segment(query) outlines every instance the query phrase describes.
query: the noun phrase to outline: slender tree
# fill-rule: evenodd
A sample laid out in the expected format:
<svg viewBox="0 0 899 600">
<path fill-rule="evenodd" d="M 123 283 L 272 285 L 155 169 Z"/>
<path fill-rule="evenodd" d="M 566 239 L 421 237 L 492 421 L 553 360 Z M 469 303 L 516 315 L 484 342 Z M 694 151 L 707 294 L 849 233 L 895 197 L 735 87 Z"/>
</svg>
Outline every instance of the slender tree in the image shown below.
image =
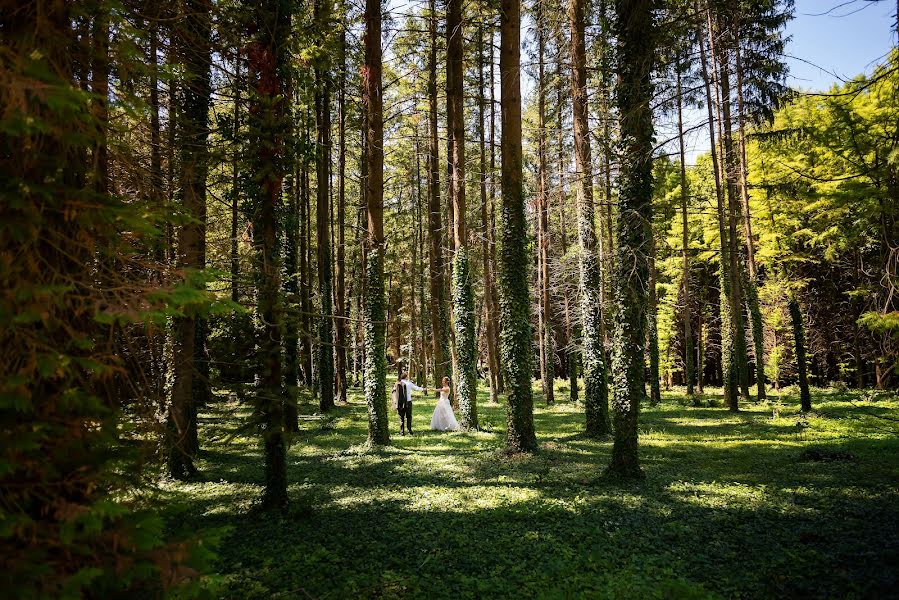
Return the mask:
<svg viewBox="0 0 899 600">
<path fill-rule="evenodd" d="M 433 374 L 434 386 L 439 386 L 442 378 L 446 375 L 449 357 L 448 316 L 446 297 L 445 270 L 443 251 L 443 223 L 440 199 L 439 141 L 437 98 L 437 41 L 436 4 L 435 0 L 429 0 L 429 16 L 428 27 L 430 44 L 428 54 L 428 79 L 427 83 L 429 135 L 428 176 L 428 212 L 430 313 L 432 334 Z"/>
<path fill-rule="evenodd" d="M 536 5 L 538 48 L 538 80 L 537 85 L 538 135 L 538 229 L 538 245 L 540 276 L 540 313 L 538 334 L 542 348 L 541 376 L 544 398 L 547 404 L 554 403 L 554 353 L 552 339 L 552 325 L 550 315 L 549 248 L 549 197 L 547 186 L 546 87 L 545 76 L 545 31 L 547 27 L 543 1 L 538 0 Z"/>
<path fill-rule="evenodd" d="M 331 90 L 330 61 L 322 59 L 315 70 L 315 101 L 317 140 L 316 147 L 316 215 L 318 283 L 320 313 L 318 319 L 318 374 L 319 408 L 323 413 L 334 407 L 334 357 L 333 334 L 333 290 L 330 200 L 331 128 L 331 114 L 330 96 Z M 315 6 L 315 23 L 321 37 L 320 43 L 326 46 L 331 25 L 332 0 L 317 0 Z"/>
<path fill-rule="evenodd" d="M 389 444 L 389 436 L 386 391 L 386 337 L 384 271 L 384 258 L 383 143 L 382 57 L 381 42 L 381 0 L 365 0 L 365 16 L 363 86 L 363 100 L 366 128 L 365 142 L 367 166 L 365 195 L 368 221 L 366 251 L 364 327 L 365 345 L 365 396 L 368 408 L 369 442 L 376 445 Z"/>
<path fill-rule="evenodd" d="M 645 396 L 644 345 L 646 339 L 649 272 L 649 258 L 651 251 L 653 122 L 651 105 L 652 97 L 651 73 L 655 57 L 653 16 L 654 0 L 616 0 L 615 34 L 617 41 L 618 71 L 617 104 L 622 152 L 618 185 L 618 211 L 615 266 L 614 325 L 612 353 L 614 380 L 614 440 L 609 472 L 620 477 L 642 477 L 637 450 L 637 426 L 639 405 Z"/>
<path fill-rule="evenodd" d="M 447 75 L 448 129 L 451 133 L 450 157 L 451 177 L 447 187 L 451 189 L 454 252 L 452 282 L 453 314 L 456 338 L 456 373 L 457 377 L 456 398 L 460 413 L 460 425 L 463 430 L 476 429 L 478 425 L 476 400 L 477 396 L 475 319 L 471 269 L 466 222 L 465 137 L 463 86 L 464 74 L 462 0 L 447 0 Z"/>
<path fill-rule="evenodd" d="M 802 314 L 799 303 L 794 292 L 790 292 L 788 298 L 788 306 L 793 330 L 794 344 L 794 352 L 799 380 L 801 410 L 805 412 L 811 411 L 812 407 L 809 389 L 806 354 L 806 344 L 805 327 Z"/>
<path fill-rule="evenodd" d="M 347 342 L 349 335 L 349 325 L 346 284 L 346 235 L 345 231 L 346 221 L 346 83 L 347 76 L 346 53 L 346 7 L 344 3 L 340 15 L 338 57 L 338 139 L 337 242 L 335 271 L 336 283 L 335 296 L 336 319 L 336 384 L 338 400 L 343 403 L 347 403 Z"/>
<path fill-rule="evenodd" d="M 584 397 L 586 416 L 586 430 L 588 435 L 598 436 L 610 434 L 607 379 L 604 356 L 602 329 L 603 312 L 600 291 L 602 275 L 597 249 L 597 240 L 594 211 L 591 151 L 589 133 L 586 79 L 585 22 L 583 0 L 570 0 L 568 9 L 571 28 L 572 102 L 573 111 L 577 197 L 577 219 L 580 248 L 579 260 L 582 325 L 582 355 L 584 378 Z"/>
<path fill-rule="evenodd" d="M 178 203 L 188 221 L 180 228 L 176 266 L 197 278 L 196 272 L 205 268 L 206 177 L 208 169 L 208 116 L 211 92 L 210 75 L 211 51 L 210 43 L 211 7 L 209 0 L 197 0 L 185 4 L 177 17 L 174 33 L 179 61 L 184 65 L 184 76 L 178 95 L 179 115 L 176 139 L 180 169 Z M 196 428 L 194 402 L 198 399 L 195 395 L 197 341 L 203 342 L 204 336 L 197 334 L 197 314 L 186 314 L 175 319 L 172 339 L 174 374 L 168 416 L 169 475 L 183 480 L 196 472 L 192 459 L 194 452 L 191 430 Z M 193 282 L 202 287 L 200 277 Z"/>
<path fill-rule="evenodd" d="M 500 57 L 502 189 L 501 223 L 499 261 L 499 278 L 502 364 L 508 389 L 507 430 L 507 449 L 511 452 L 529 452 L 537 449 L 533 418 L 530 306 L 528 284 L 528 257 L 525 241 L 527 234 L 524 199 L 522 164 L 520 71 L 520 0 L 501 0 L 500 19 Z"/>
<path fill-rule="evenodd" d="M 485 132 L 485 100 L 484 96 L 485 46 L 483 15 L 481 15 L 481 23 L 478 28 L 478 121 L 479 146 L 481 223 L 481 240 L 482 264 L 484 276 L 485 335 L 489 374 L 489 386 L 491 403 L 497 400 L 497 361 L 496 354 L 498 349 L 494 343 L 496 337 L 494 316 L 496 308 L 492 306 L 493 298 L 494 276 L 490 252 L 490 223 L 488 219 L 488 179 Z"/>
<path fill-rule="evenodd" d="M 247 53 L 249 64 L 250 106 L 249 111 L 248 170 L 251 174 L 247 200 L 249 220 L 253 225 L 254 269 L 257 293 L 257 348 L 259 371 L 254 411 L 263 429 L 265 464 L 265 488 L 261 504 L 266 508 L 284 508 L 288 503 L 286 467 L 285 392 L 282 384 L 281 333 L 283 322 L 283 308 L 280 296 L 280 248 L 283 231 L 279 217 L 282 202 L 281 191 L 285 170 L 284 159 L 289 97 L 285 94 L 289 68 L 288 45 L 291 17 L 290 0 L 258 0 L 248 5 L 252 9 Z"/>
<path fill-rule="evenodd" d="M 732 316 L 734 309 L 732 302 L 729 254 L 728 234 L 725 222 L 724 196 L 718 162 L 713 99 L 711 89 L 711 81 L 705 42 L 702 33 L 702 25 L 699 24 L 698 42 L 700 53 L 702 75 L 705 91 L 711 149 L 710 153 L 715 183 L 716 202 L 720 252 L 719 257 L 721 357 L 722 374 L 725 402 L 731 410 L 738 410 L 737 367 L 733 328 L 734 324 Z M 699 0 L 695 0 L 696 14 L 703 14 Z"/>
<path fill-rule="evenodd" d="M 694 396 L 694 349 L 692 331 L 692 302 L 690 292 L 689 228 L 688 219 L 688 204 L 689 192 L 687 186 L 685 145 L 683 119 L 683 93 L 681 69 L 681 58 L 678 53 L 676 62 L 677 107 L 678 125 L 680 192 L 680 199 L 682 230 L 682 286 L 683 310 L 684 360 L 684 373 L 687 396 Z"/>
</svg>

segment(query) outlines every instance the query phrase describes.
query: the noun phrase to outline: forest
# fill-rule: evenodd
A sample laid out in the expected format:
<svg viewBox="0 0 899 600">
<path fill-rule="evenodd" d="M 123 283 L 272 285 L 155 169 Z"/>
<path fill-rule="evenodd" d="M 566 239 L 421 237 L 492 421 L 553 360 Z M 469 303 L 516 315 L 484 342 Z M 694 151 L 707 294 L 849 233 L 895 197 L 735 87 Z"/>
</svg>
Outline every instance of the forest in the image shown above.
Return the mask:
<svg viewBox="0 0 899 600">
<path fill-rule="evenodd" d="M 640 598 L 897 597 L 899 546 L 899 2 L 849 0 L 850 9 L 890 4 L 893 47 L 865 70 L 824 90 L 790 85 L 788 27 L 797 10 L 793 0 L 362 0 L 3 0 L 0 11 L 0 598 Z"/>
</svg>

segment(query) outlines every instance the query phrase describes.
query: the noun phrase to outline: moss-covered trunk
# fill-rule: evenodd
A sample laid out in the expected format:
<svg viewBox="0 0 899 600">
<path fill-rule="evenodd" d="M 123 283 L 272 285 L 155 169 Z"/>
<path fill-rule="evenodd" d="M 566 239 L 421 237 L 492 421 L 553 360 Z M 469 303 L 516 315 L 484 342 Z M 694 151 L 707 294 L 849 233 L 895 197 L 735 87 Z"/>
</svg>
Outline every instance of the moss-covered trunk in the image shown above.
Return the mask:
<svg viewBox="0 0 899 600">
<path fill-rule="evenodd" d="M 289 99 L 285 93 L 289 66 L 287 42 L 291 24 L 290 2 L 286 0 L 263 0 L 252 4 L 253 11 L 248 49 L 249 77 L 251 92 L 248 128 L 248 171 L 251 175 L 247 197 L 248 219 L 253 226 L 254 270 L 257 293 L 257 320 L 256 327 L 258 360 L 257 393 L 254 409 L 263 429 L 265 465 L 265 488 L 261 504 L 267 508 L 281 508 L 287 505 L 285 406 L 285 393 L 282 382 L 281 344 L 283 321 L 283 307 L 280 293 L 282 226 L 280 219 L 282 183 L 285 171 L 285 133 L 288 129 L 287 119 Z"/>
<path fill-rule="evenodd" d="M 570 0 L 568 9 L 571 26 L 572 94 L 577 186 L 577 221 L 580 250 L 579 258 L 582 323 L 581 333 L 584 380 L 584 398 L 586 417 L 586 432 L 593 437 L 610 433 L 607 377 L 604 354 L 602 329 L 603 311 L 601 294 L 602 276 L 597 249 L 597 236 L 595 227 L 590 136 L 588 118 L 584 12 L 585 8 L 583 0 Z"/>
<path fill-rule="evenodd" d="M 520 68 L 520 0 L 502 0 L 500 12 L 500 76 L 502 131 L 501 136 L 502 190 L 500 248 L 498 255 L 499 277 L 502 364 L 508 389 L 507 428 L 507 450 L 514 452 L 528 452 L 536 450 L 537 445 L 533 417 L 533 401 L 531 384 L 532 368 L 532 347 L 530 301 L 528 282 L 527 226 L 525 213 L 522 164 Z"/>
<path fill-rule="evenodd" d="M 368 217 L 364 317 L 365 365 L 364 380 L 365 396 L 368 408 L 369 442 L 376 445 L 389 444 L 389 435 L 386 390 L 386 337 L 384 272 L 383 183 L 383 110 L 382 87 L 381 12 L 380 0 L 366 0 L 365 9 L 363 104 L 365 113 L 367 174 L 365 196 Z"/>
<path fill-rule="evenodd" d="M 455 327 L 457 388 L 456 395 L 460 413 L 460 425 L 463 430 L 476 429 L 478 425 L 476 401 L 477 397 L 475 320 L 466 217 L 465 138 L 463 83 L 464 78 L 462 0 L 449 0 L 447 4 L 447 101 L 450 108 L 448 112 L 448 128 L 452 133 L 450 163 L 451 178 L 449 184 L 452 191 L 454 251 L 452 282 L 453 314 Z"/>
<path fill-rule="evenodd" d="M 644 345 L 646 341 L 649 273 L 649 257 L 651 253 L 653 124 L 651 107 L 652 91 L 650 76 L 654 61 L 654 31 L 652 11 L 654 4 L 653 0 L 615 0 L 619 84 L 617 88 L 617 103 L 622 154 L 618 184 L 618 216 L 616 232 L 615 285 L 612 350 L 614 437 L 609 473 L 621 477 L 642 477 L 637 450 L 639 404 L 645 396 Z"/>
</svg>

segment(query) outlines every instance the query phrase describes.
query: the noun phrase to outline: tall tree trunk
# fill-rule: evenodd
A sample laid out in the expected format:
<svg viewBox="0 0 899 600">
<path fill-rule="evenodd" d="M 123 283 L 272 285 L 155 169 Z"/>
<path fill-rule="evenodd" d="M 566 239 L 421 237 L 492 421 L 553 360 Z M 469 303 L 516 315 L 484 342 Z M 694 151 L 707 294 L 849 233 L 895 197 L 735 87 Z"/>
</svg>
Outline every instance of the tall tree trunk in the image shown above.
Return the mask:
<svg viewBox="0 0 899 600">
<path fill-rule="evenodd" d="M 496 218 L 496 168 L 495 111 L 496 107 L 495 96 L 495 68 L 494 47 L 494 27 L 490 29 L 490 75 L 489 79 L 490 93 L 490 164 L 489 215 L 488 241 L 490 253 L 491 279 L 488 291 L 490 300 L 488 307 L 490 314 L 490 319 L 493 324 L 493 337 L 491 343 L 494 349 L 494 363 L 491 367 L 491 375 L 497 395 L 491 398 L 491 402 L 496 402 L 499 395 L 504 392 L 504 379 L 499 348 L 501 324 L 499 317 L 499 306 L 498 291 L 496 283 L 497 269 Z"/>
<path fill-rule="evenodd" d="M 298 253 L 299 269 L 298 286 L 299 292 L 297 325 L 299 332 L 299 340 L 300 383 L 304 386 L 310 386 L 312 382 L 311 373 L 311 336 L 308 326 L 309 306 L 309 280 L 310 276 L 308 239 L 308 214 L 310 209 L 308 171 L 308 163 L 305 150 L 309 144 L 308 123 L 305 109 L 298 111 L 298 119 L 300 126 L 301 145 L 304 149 L 297 158 L 299 174 L 298 187 L 299 198 L 298 207 Z"/>
<path fill-rule="evenodd" d="M 496 309 L 491 308 L 493 281 L 493 266 L 490 259 L 490 225 L 488 221 L 488 207 L 487 182 L 488 178 L 486 154 L 485 127 L 484 69 L 485 67 L 483 14 L 478 30 L 478 116 L 480 183 L 480 194 L 481 208 L 480 212 L 482 233 L 481 238 L 482 265 L 484 276 L 484 300 L 486 316 L 485 323 L 485 344 L 488 358 L 490 401 L 495 404 L 497 397 L 496 374 L 497 361 L 495 356 L 497 349 L 494 343 L 495 336 L 493 315 Z"/>
<path fill-rule="evenodd" d="M 791 292 L 788 299 L 789 310 L 793 329 L 794 343 L 794 352 L 796 361 L 800 391 L 801 410 L 807 412 L 812 410 L 811 404 L 807 371 L 805 328 L 799 303 L 795 296 L 795 294 Z"/>
<path fill-rule="evenodd" d="M 743 214 L 744 237 L 746 244 L 746 256 L 749 275 L 745 291 L 747 306 L 750 317 L 756 368 L 757 399 L 760 401 L 766 398 L 764 358 L 764 339 L 763 322 L 758 295 L 758 272 L 755 257 L 755 244 L 752 231 L 750 203 L 748 188 L 748 165 L 746 151 L 745 116 L 743 98 L 743 72 L 740 48 L 738 42 L 735 47 L 737 86 L 738 131 L 740 168 L 740 183 Z"/>
<path fill-rule="evenodd" d="M 239 252 L 239 217 L 240 195 L 239 165 L 240 147 L 240 120 L 242 81 L 240 77 L 241 65 L 241 55 L 239 50 L 235 58 L 233 121 L 232 135 L 233 139 L 231 190 L 231 226 L 230 265 L 231 299 L 235 303 L 239 302 L 240 297 L 239 282 L 240 261 Z M 234 327 L 232 334 L 236 340 L 239 334 L 236 325 L 238 321 L 236 312 L 232 320 Z"/>
<path fill-rule="evenodd" d="M 657 307 L 658 301 L 656 285 L 656 248 L 652 223 L 650 222 L 649 286 L 649 307 L 648 314 L 649 360 L 650 394 L 650 404 L 654 406 L 661 402 L 660 386 L 658 332 L 657 323 Z"/>
<path fill-rule="evenodd" d="M 687 396 L 693 396 L 695 375 L 694 362 L 694 349 L 692 331 L 692 305 L 689 282 L 690 276 L 689 246 L 688 197 L 686 170 L 686 157 L 683 124 L 683 95 L 681 73 L 681 59 L 678 53 L 676 73 L 677 78 L 678 126 L 679 153 L 680 161 L 680 195 L 682 230 L 682 263 L 683 317 L 684 353 L 684 373 Z"/>
<path fill-rule="evenodd" d="M 546 24 L 543 3 L 538 1 L 537 8 L 538 65 L 537 101 L 538 105 L 538 238 L 541 289 L 539 293 L 541 297 L 540 342 L 543 348 L 544 360 L 542 364 L 541 378 L 545 402 L 549 405 L 554 403 L 554 353 L 552 341 L 552 328 L 550 312 L 549 253 L 549 200 L 547 188 L 546 92 L 545 75 L 545 34 Z"/>
<path fill-rule="evenodd" d="M 700 23 L 697 37 L 700 53 L 708 116 L 712 163 L 715 181 L 716 201 L 720 252 L 719 261 L 721 335 L 721 354 L 722 374 L 725 402 L 731 410 L 738 411 L 738 384 L 731 285 L 730 254 L 727 231 L 725 224 L 724 196 L 718 162 L 715 128 L 714 109 L 706 47 Z M 696 0 L 697 14 L 702 14 L 700 2 Z"/>
<path fill-rule="evenodd" d="M 528 257 L 525 242 L 527 234 L 524 199 L 522 163 L 520 70 L 520 0 L 501 0 L 500 21 L 500 81 L 502 126 L 501 133 L 502 173 L 501 243 L 499 255 L 499 277 L 502 363 L 508 388 L 507 431 L 506 448 L 512 452 L 533 452 L 537 445 L 533 419 L 530 300 L 528 286 Z"/>
<path fill-rule="evenodd" d="M 466 221 L 465 140 L 463 84 L 464 76 L 462 0 L 447 0 L 447 76 L 448 128 L 452 133 L 451 144 L 452 152 L 450 157 L 452 178 L 447 186 L 452 190 L 454 254 L 452 284 L 453 311 L 456 339 L 456 366 L 457 381 L 456 398 L 460 413 L 460 425 L 463 430 L 477 429 L 477 386 L 476 365 L 477 357 L 474 303 Z"/>
<path fill-rule="evenodd" d="M 437 46 L 436 5 L 435 0 L 430 0 L 428 25 L 430 42 L 428 60 L 429 140 L 428 175 L 428 223 L 430 276 L 429 280 L 431 324 L 432 331 L 433 377 L 435 387 L 439 387 L 442 379 L 447 373 L 447 362 L 450 358 L 448 332 L 448 315 L 444 280 L 445 270 L 443 251 L 443 222 L 440 198 L 440 176 L 437 95 Z"/>
<path fill-rule="evenodd" d="M 254 265 L 257 293 L 257 352 L 259 359 L 258 389 L 254 409 L 263 429 L 265 464 L 265 488 L 261 504 L 266 508 L 284 508 L 288 503 L 286 466 L 285 391 L 282 384 L 281 333 L 283 322 L 283 308 L 280 296 L 280 249 L 282 234 L 279 216 L 284 173 L 283 158 L 285 150 L 289 98 L 285 89 L 289 68 L 288 39 L 291 23 L 290 2 L 286 0 L 258 0 L 253 3 L 254 13 L 252 18 L 248 51 L 251 100 L 249 113 L 248 172 L 253 174 L 248 201 L 250 210 L 249 219 L 253 226 Z"/>
<path fill-rule="evenodd" d="M 639 405 L 645 395 L 644 344 L 646 339 L 649 265 L 648 257 L 651 253 L 653 124 L 651 107 L 652 89 L 650 77 L 655 55 L 652 9 L 654 4 L 653 0 L 616 0 L 616 28 L 619 85 L 617 89 L 620 135 L 623 150 L 618 181 L 618 212 L 614 301 L 616 305 L 613 318 L 614 328 L 612 354 L 614 381 L 614 440 L 609 472 L 620 477 L 642 477 L 637 451 L 638 435 L 637 429 Z"/>
<path fill-rule="evenodd" d="M 591 147 L 589 134 L 585 44 L 584 0 L 570 0 L 568 9 L 571 31 L 572 94 L 577 192 L 577 208 L 578 234 L 581 248 L 579 257 L 582 324 L 582 355 L 584 378 L 584 397 L 586 417 L 586 433 L 591 436 L 601 436 L 610 433 L 608 392 L 602 333 L 603 310 L 600 290 L 602 275 L 599 259 L 596 253 L 597 241 L 594 212 Z"/>
<path fill-rule="evenodd" d="M 565 177 L 565 151 L 563 140 L 564 84 L 562 46 L 564 42 L 561 21 L 557 21 L 556 36 L 558 51 L 558 59 L 556 65 L 556 118 L 558 185 L 558 200 L 560 227 L 561 256 L 566 256 L 568 251 L 567 196 Z M 567 375 L 569 380 L 569 399 L 575 403 L 579 398 L 578 381 L 578 355 L 568 293 L 563 293 L 563 309 L 564 319 Z"/>
<path fill-rule="evenodd" d="M 368 408 L 369 443 L 377 445 L 389 444 L 389 436 L 386 392 L 386 346 L 384 278 L 383 175 L 383 110 L 382 89 L 381 0 L 365 0 L 365 17 L 363 85 L 363 106 L 365 111 L 367 168 L 366 203 L 368 219 L 365 283 L 365 395 Z"/>
<path fill-rule="evenodd" d="M 337 399 L 342 403 L 347 403 L 347 342 L 349 334 L 349 324 L 346 300 L 346 268 L 345 264 L 346 250 L 345 244 L 346 198 L 345 193 L 346 147 L 346 20 L 342 15 L 340 26 L 339 42 L 338 95 L 338 175 L 337 216 L 336 283 L 336 379 Z"/>
<path fill-rule="evenodd" d="M 184 80 L 179 94 L 178 127 L 176 138 L 180 168 L 178 201 L 183 212 L 191 220 L 182 226 L 178 242 L 177 268 L 188 272 L 202 270 L 205 266 L 206 177 L 208 168 L 208 115 L 211 91 L 210 75 L 211 53 L 210 43 L 211 3 L 207 0 L 196 0 L 185 5 L 182 13 L 177 16 L 174 37 L 180 60 L 184 67 Z M 199 342 L 203 342 L 206 336 L 198 335 L 197 316 L 186 315 L 175 319 L 173 328 L 174 374 L 168 418 L 169 450 L 168 470 L 171 477 L 182 479 L 196 473 L 192 458 L 195 454 L 194 433 L 196 425 L 194 403 L 201 398 L 195 394 L 199 386 L 195 383 Z"/>
<path fill-rule="evenodd" d="M 286 207 L 284 219 L 285 235 L 285 275 L 284 287 L 287 309 L 285 318 L 284 339 L 284 374 L 285 384 L 289 390 L 299 385 L 299 337 L 301 318 L 301 308 L 298 303 L 299 299 L 298 246 L 300 231 L 300 214 L 299 210 L 300 196 L 299 189 L 301 185 L 300 170 L 293 167 L 294 158 L 290 152 L 289 169 L 285 174 L 284 191 L 286 198 Z M 287 109 L 289 113 L 289 135 L 293 138 L 293 129 L 292 106 L 299 105 L 300 99 L 295 78 L 290 74 L 286 87 L 286 92 L 292 103 Z M 295 432 L 299 431 L 298 412 L 294 396 L 292 393 L 285 406 L 285 423 L 288 430 Z"/>
<path fill-rule="evenodd" d="M 330 190 L 331 136 L 330 93 L 331 86 L 329 65 L 322 65 L 315 69 L 315 96 L 317 139 L 316 148 L 317 195 L 316 202 L 317 257 L 320 312 L 317 329 L 319 346 L 318 357 L 319 408 L 322 413 L 334 407 L 334 358 L 333 335 L 333 289 L 331 239 Z M 331 0 L 316 0 L 315 20 L 325 45 L 325 32 L 330 30 Z"/>
<path fill-rule="evenodd" d="M 721 95 L 718 110 L 723 133 L 722 138 L 725 185 L 727 196 L 727 221 L 728 231 L 731 304 L 731 317 L 733 324 L 737 382 L 739 395 L 743 401 L 748 400 L 749 396 L 748 388 L 749 384 L 746 339 L 742 307 L 742 284 L 744 277 L 737 226 L 740 212 L 737 185 L 737 164 L 732 135 L 730 77 L 729 60 L 727 55 L 729 39 L 716 47 L 714 40 L 716 31 L 709 11 L 710 46 L 712 54 L 713 64 L 717 63 L 718 81 Z M 737 406 L 732 404 L 731 409 L 736 410 Z"/>
</svg>

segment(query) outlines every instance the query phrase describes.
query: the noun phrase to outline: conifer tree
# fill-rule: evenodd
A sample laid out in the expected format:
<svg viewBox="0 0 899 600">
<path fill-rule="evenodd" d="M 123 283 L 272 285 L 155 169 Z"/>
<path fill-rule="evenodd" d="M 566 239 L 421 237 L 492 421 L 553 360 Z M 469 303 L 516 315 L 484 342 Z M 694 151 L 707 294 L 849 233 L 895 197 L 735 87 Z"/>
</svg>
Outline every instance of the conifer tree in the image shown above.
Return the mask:
<svg viewBox="0 0 899 600">
<path fill-rule="evenodd" d="M 522 164 L 520 66 L 520 0 L 501 0 L 500 17 L 500 77 L 502 130 L 501 137 L 502 190 L 499 265 L 499 278 L 502 364 L 508 389 L 507 430 L 506 448 L 511 452 L 528 452 L 536 450 L 531 382 L 532 373 L 530 296 L 528 288 L 528 256 L 525 242 L 527 227 L 525 215 Z"/>
<path fill-rule="evenodd" d="M 248 51 L 250 105 L 248 119 L 248 169 L 250 175 L 247 196 L 247 217 L 252 226 L 253 261 L 257 295 L 256 326 L 258 362 L 257 391 L 254 408 L 263 432 L 265 467 L 265 486 L 262 502 L 264 508 L 284 508 L 287 504 L 285 393 L 282 381 L 281 343 L 283 322 L 283 303 L 280 286 L 281 269 L 280 252 L 283 235 L 283 225 L 280 218 L 282 184 L 286 168 L 284 161 L 289 97 L 285 92 L 289 66 L 288 44 L 291 16 L 289 0 L 263 0 L 249 3 L 251 11 Z"/>
<path fill-rule="evenodd" d="M 365 396 L 368 408 L 369 442 L 378 445 L 389 444 L 389 438 L 386 391 L 386 340 L 384 266 L 384 255 L 383 144 L 382 54 L 381 45 L 381 0 L 366 0 L 364 44 L 365 54 L 363 73 L 363 102 L 366 128 L 365 140 L 367 171 L 365 196 L 368 219 L 366 250 L 364 326 L 365 346 L 365 369 L 364 378 Z"/>
<path fill-rule="evenodd" d="M 615 35 L 617 40 L 618 80 L 616 104 L 619 114 L 620 142 L 622 155 L 618 185 L 618 210 L 615 265 L 614 328 L 612 344 L 614 437 L 609 473 L 615 476 L 632 478 L 642 476 L 637 451 L 637 426 L 639 406 L 645 395 L 644 348 L 647 326 L 649 271 L 649 257 L 651 252 L 653 123 L 651 106 L 652 88 L 650 77 L 655 55 L 653 14 L 654 2 L 650 0 L 615 0 Z"/>
</svg>

